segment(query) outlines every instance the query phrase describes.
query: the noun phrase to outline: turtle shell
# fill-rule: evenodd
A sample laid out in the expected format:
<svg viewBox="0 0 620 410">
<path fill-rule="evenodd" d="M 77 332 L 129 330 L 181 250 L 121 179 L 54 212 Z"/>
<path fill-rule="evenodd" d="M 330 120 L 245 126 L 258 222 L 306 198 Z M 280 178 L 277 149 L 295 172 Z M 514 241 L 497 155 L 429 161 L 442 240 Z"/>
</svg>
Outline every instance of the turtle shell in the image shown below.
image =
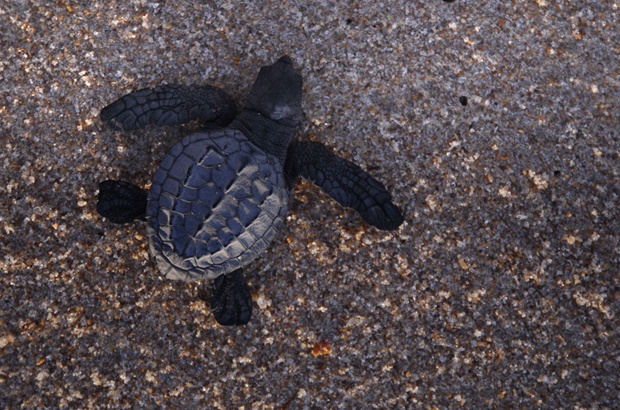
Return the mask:
<svg viewBox="0 0 620 410">
<path fill-rule="evenodd" d="M 151 254 L 157 262 L 160 272 L 170 279 L 191 280 L 218 277 L 248 264 L 267 248 L 283 224 L 288 208 L 289 193 L 286 185 L 282 164 L 273 156 L 267 154 L 248 141 L 239 130 L 225 129 L 208 132 L 195 133 L 187 136 L 171 147 L 154 175 L 148 198 L 147 215 Z"/>
</svg>

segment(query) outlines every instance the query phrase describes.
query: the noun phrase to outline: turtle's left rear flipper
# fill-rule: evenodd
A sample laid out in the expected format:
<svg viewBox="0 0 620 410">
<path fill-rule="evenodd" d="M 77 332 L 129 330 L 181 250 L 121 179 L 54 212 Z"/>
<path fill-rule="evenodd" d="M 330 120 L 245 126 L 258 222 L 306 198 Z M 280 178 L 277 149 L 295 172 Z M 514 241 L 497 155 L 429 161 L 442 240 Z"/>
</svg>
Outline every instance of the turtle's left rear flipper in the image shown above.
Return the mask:
<svg viewBox="0 0 620 410">
<path fill-rule="evenodd" d="M 304 141 L 291 143 L 289 147 L 286 163 L 286 172 L 294 178 L 300 175 L 311 180 L 330 196 L 343 206 L 355 209 L 366 222 L 382 230 L 396 230 L 404 220 L 400 211 L 393 203 L 390 194 L 384 186 L 357 165 L 333 153 L 321 143 Z"/>
<path fill-rule="evenodd" d="M 114 180 L 107 180 L 100 183 L 97 210 L 99 214 L 114 223 L 119 224 L 129 223 L 136 219 L 143 218 L 146 212 L 147 202 L 147 192 L 135 185 L 124 181 Z"/>
<path fill-rule="evenodd" d="M 199 119 L 205 122 L 213 122 L 223 126 L 228 124 L 234 117 L 236 108 L 233 100 L 227 93 L 218 87 L 210 86 L 192 86 L 164 85 L 151 88 L 146 88 L 131 93 L 124 96 L 102 109 L 100 116 L 101 120 L 112 127 L 127 130 L 143 128 L 150 124 L 157 125 L 176 125 Z"/>
</svg>

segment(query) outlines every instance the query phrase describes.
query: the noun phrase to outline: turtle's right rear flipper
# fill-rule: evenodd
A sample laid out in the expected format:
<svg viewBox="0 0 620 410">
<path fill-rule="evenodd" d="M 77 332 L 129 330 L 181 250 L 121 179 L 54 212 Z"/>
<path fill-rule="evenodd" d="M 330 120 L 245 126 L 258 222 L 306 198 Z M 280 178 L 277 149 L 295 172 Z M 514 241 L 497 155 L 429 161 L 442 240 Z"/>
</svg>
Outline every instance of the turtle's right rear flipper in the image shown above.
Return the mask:
<svg viewBox="0 0 620 410">
<path fill-rule="evenodd" d="M 236 325 L 244 325 L 248 323 L 252 314 L 252 304 L 250 291 L 246 283 L 241 269 L 238 269 L 228 274 L 220 275 L 215 281 L 214 291 L 211 302 L 211 309 L 218 323 L 225 326 Z"/>
<path fill-rule="evenodd" d="M 145 88 L 126 95 L 102 109 L 100 117 L 103 122 L 116 129 L 132 130 L 146 127 L 151 124 L 160 126 L 165 125 L 176 125 L 199 119 L 205 122 L 213 122 L 223 126 L 227 125 L 234 117 L 236 109 L 234 101 L 226 92 L 217 87 L 207 85 L 199 87 L 195 86 L 164 85 L 153 88 Z"/>
<path fill-rule="evenodd" d="M 147 204 L 147 192 L 135 185 L 124 181 L 114 180 L 107 180 L 100 183 L 99 188 L 99 195 L 97 208 L 98 213 L 112 222 L 118 224 L 128 223 L 145 216 Z"/>
</svg>

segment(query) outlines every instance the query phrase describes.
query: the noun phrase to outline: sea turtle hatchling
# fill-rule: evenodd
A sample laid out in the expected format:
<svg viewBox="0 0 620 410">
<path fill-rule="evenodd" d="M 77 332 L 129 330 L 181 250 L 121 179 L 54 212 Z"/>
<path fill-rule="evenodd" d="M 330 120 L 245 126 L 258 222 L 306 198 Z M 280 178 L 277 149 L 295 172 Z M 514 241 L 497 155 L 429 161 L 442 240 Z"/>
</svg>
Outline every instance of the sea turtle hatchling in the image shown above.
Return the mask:
<svg viewBox="0 0 620 410">
<path fill-rule="evenodd" d="M 170 148 L 154 174 L 149 192 L 127 182 L 114 180 L 103 181 L 99 187 L 98 212 L 112 222 L 120 224 L 146 218 L 151 254 L 162 273 L 169 279 L 182 280 L 216 279 L 210 308 L 221 325 L 245 325 L 251 317 L 251 296 L 241 270 L 266 249 L 284 223 L 295 178 L 300 175 L 311 180 L 340 204 L 355 209 L 367 223 L 384 230 L 395 230 L 403 221 L 403 217 L 383 185 L 355 164 L 334 154 L 325 146 L 316 142 L 290 142 L 301 116 L 302 80 L 287 55 L 270 66 L 263 67 L 251 89 L 244 108 L 235 117 L 235 104 L 229 95 L 218 87 L 168 85 L 132 92 L 101 110 L 100 119 L 114 128 L 129 130 L 143 128 L 149 124 L 170 125 L 185 123 L 197 119 L 216 125 L 184 137 Z"/>
</svg>

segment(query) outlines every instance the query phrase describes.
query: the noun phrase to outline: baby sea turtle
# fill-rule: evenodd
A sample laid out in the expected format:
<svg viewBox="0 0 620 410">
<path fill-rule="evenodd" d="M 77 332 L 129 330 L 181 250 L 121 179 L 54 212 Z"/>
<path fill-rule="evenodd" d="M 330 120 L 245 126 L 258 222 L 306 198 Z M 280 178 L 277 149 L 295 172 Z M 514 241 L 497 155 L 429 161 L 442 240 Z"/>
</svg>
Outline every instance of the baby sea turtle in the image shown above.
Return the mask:
<svg viewBox="0 0 620 410">
<path fill-rule="evenodd" d="M 300 175 L 311 180 L 341 205 L 355 209 L 367 223 L 384 230 L 395 230 L 404 220 L 386 188 L 358 166 L 334 154 L 325 146 L 316 142 L 290 142 L 301 116 L 302 80 L 288 56 L 283 56 L 274 64 L 261 69 L 241 112 L 235 116 L 235 104 L 226 92 L 214 86 L 192 87 L 168 85 L 132 92 L 101 110 L 100 119 L 114 128 L 129 130 L 143 128 L 149 124 L 170 125 L 185 123 L 197 119 L 218 125 L 185 137 L 170 148 L 155 173 L 148 193 L 128 182 L 113 180 L 103 181 L 99 187 L 98 212 L 112 222 L 120 224 L 146 218 L 151 253 L 162 273 L 169 279 L 184 280 L 216 279 L 210 308 L 221 325 L 245 325 L 251 317 L 251 297 L 241 270 L 263 252 L 274 238 L 284 223 L 295 178 Z"/>
</svg>

